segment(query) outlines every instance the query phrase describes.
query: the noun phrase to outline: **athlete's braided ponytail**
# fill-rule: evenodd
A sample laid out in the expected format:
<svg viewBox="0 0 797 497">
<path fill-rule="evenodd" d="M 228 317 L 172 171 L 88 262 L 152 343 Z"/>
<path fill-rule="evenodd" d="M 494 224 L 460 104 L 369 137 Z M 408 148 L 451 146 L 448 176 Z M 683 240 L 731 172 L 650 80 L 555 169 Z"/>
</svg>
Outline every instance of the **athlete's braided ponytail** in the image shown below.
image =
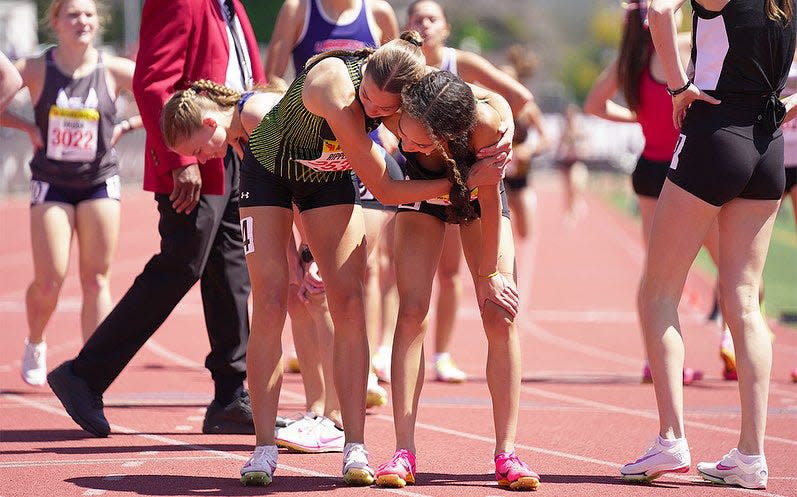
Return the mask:
<svg viewBox="0 0 797 497">
<path fill-rule="evenodd" d="M 475 158 L 469 149 L 470 133 L 475 123 L 476 101 L 470 86 L 457 76 L 447 71 L 438 71 L 428 74 L 416 82 L 405 87 L 402 93 L 402 110 L 423 124 L 431 135 L 447 142 L 450 155 L 444 153 L 448 178 L 452 185 L 449 196 L 449 218 L 453 221 L 468 223 L 477 216 L 470 201 L 470 192 L 466 184 L 467 177 Z"/>
<path fill-rule="evenodd" d="M 215 105 L 218 110 L 233 107 L 241 99 L 241 93 L 225 86 L 209 80 L 200 80 L 193 83 L 189 88 L 175 92 L 165 105 L 161 115 L 160 125 L 165 144 L 170 148 L 174 148 L 178 142 L 187 138 L 202 127 L 203 110 L 207 110 L 209 105 Z"/>
</svg>

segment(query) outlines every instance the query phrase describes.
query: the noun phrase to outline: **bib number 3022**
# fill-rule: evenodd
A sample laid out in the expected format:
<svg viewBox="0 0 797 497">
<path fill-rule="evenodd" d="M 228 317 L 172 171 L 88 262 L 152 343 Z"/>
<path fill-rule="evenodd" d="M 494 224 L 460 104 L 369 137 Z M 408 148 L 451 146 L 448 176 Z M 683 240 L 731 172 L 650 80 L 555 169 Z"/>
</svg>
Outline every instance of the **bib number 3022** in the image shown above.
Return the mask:
<svg viewBox="0 0 797 497">
<path fill-rule="evenodd" d="M 96 109 L 68 109 L 56 106 L 52 106 L 50 110 L 47 142 L 47 157 L 53 160 L 83 162 L 93 162 L 96 157 L 98 140 L 99 114 Z"/>
</svg>

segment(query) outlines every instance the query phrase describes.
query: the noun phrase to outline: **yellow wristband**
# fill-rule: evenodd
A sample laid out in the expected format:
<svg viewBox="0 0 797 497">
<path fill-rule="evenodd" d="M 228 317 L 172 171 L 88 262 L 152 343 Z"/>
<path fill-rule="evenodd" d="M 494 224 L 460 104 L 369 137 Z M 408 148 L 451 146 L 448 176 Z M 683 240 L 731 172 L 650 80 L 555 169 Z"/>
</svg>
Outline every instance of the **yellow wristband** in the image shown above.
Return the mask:
<svg viewBox="0 0 797 497">
<path fill-rule="evenodd" d="M 497 270 L 496 271 L 488 275 L 479 275 L 479 277 L 489 279 L 500 274 L 500 272 L 501 271 Z"/>
</svg>

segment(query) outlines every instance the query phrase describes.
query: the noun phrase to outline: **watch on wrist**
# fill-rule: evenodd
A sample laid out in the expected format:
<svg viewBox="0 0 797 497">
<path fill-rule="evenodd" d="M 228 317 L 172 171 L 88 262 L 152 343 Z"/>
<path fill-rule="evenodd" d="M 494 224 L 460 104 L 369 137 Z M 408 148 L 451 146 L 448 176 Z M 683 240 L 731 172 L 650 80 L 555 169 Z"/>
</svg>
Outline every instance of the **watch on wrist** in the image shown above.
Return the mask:
<svg viewBox="0 0 797 497">
<path fill-rule="evenodd" d="M 671 89 L 667 86 L 666 89 L 667 93 L 672 97 L 674 97 L 682 93 L 688 89 L 692 84 L 692 80 L 687 80 L 687 83 L 683 86 L 679 88 L 675 89 Z"/>
<path fill-rule="evenodd" d="M 301 261 L 307 264 L 308 264 L 314 261 L 314 258 L 310 249 L 309 246 L 304 246 L 300 253 L 300 257 Z"/>
</svg>

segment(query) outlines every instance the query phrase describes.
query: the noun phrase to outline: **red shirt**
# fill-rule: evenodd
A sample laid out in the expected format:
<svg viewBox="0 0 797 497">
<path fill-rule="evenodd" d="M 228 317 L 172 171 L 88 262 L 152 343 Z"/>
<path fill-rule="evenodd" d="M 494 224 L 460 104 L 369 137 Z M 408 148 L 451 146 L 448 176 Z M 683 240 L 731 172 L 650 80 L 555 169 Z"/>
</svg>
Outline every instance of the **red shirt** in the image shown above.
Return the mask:
<svg viewBox="0 0 797 497">
<path fill-rule="evenodd" d="M 133 84 L 134 93 L 147 134 L 145 154 L 144 189 L 158 193 L 171 193 L 173 189 L 172 169 L 196 163 L 196 158 L 180 156 L 166 147 L 160 129 L 161 110 L 174 91 L 187 88 L 194 81 L 208 79 L 221 83 L 225 82 L 230 52 L 224 18 L 218 0 L 145 0 L 141 20 L 140 39 Z M 255 37 L 244 8 L 239 0 L 234 0 L 235 10 L 242 27 L 249 55 L 254 82 L 264 84 L 265 78 Z M 203 194 L 222 194 L 224 190 L 224 167 L 221 159 L 213 159 L 200 166 Z"/>
</svg>

